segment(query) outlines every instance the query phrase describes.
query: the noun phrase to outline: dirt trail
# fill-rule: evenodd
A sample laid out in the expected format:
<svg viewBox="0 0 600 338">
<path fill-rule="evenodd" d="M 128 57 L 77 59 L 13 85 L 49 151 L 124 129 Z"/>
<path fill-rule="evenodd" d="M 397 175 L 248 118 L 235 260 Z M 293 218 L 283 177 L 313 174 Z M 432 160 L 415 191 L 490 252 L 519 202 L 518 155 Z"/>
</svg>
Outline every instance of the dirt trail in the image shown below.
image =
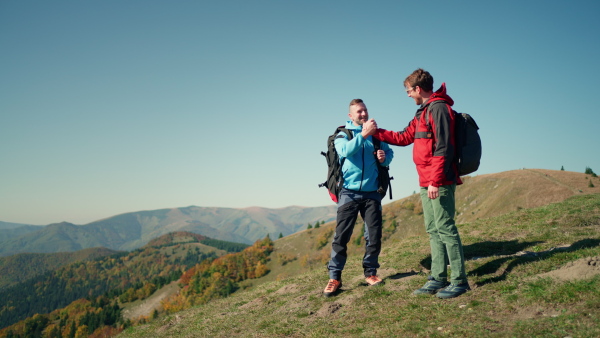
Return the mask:
<svg viewBox="0 0 600 338">
<path fill-rule="evenodd" d="M 155 309 L 160 310 L 161 305 L 161 301 L 171 295 L 176 294 L 179 290 L 178 281 L 174 281 L 157 291 L 150 297 L 140 302 L 135 302 L 134 305 L 123 310 L 123 318 L 128 319 L 134 320 L 142 316 L 150 316 Z"/>
</svg>

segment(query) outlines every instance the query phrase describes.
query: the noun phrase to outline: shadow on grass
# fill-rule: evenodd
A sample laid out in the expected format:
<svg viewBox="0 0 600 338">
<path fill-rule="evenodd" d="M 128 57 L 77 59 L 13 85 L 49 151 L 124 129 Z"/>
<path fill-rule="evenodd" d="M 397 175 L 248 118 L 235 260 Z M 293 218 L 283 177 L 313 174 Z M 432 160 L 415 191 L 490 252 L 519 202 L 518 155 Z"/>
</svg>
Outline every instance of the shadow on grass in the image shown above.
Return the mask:
<svg viewBox="0 0 600 338">
<path fill-rule="evenodd" d="M 416 275 L 419 273 L 415 272 L 408 272 L 406 273 L 397 273 L 386 278 L 383 280 L 388 279 L 396 280 L 400 279 Z"/>
<path fill-rule="evenodd" d="M 482 258 L 493 256 L 504 256 L 489 262 L 467 273 L 470 276 L 482 276 L 498 272 L 505 263 L 509 262 L 505 269 L 501 271 L 501 274 L 481 281 L 475 284 L 480 286 L 505 280 L 508 274 L 517 266 L 542 259 L 547 259 L 560 252 L 573 252 L 584 248 L 588 248 L 600 246 L 600 239 L 584 239 L 574 243 L 570 246 L 540 253 L 528 252 L 518 255 L 517 254 L 532 246 L 542 243 L 544 241 L 520 242 L 516 240 L 508 241 L 487 241 L 468 245 L 463 247 L 465 260 Z M 419 263 L 427 270 L 431 270 L 431 256 L 429 255 Z"/>
<path fill-rule="evenodd" d="M 520 242 L 517 240 L 512 240 L 510 241 L 486 241 L 463 246 L 464 255 L 466 260 L 474 259 L 499 255 L 512 255 L 543 242 L 542 241 L 526 242 Z M 431 271 L 431 256 L 429 255 L 420 262 L 421 265 Z"/>
<path fill-rule="evenodd" d="M 469 272 L 468 275 L 481 276 L 497 272 L 508 261 L 508 265 L 503 269 L 499 275 L 485 279 L 477 283 L 478 286 L 504 281 L 509 273 L 517 266 L 531 262 L 549 258 L 558 253 L 565 252 L 573 252 L 584 248 L 588 248 L 600 246 L 600 239 L 584 239 L 574 243 L 569 247 L 538 253 L 529 253 L 519 256 L 502 257 L 489 262 L 474 270 Z"/>
<path fill-rule="evenodd" d="M 485 241 L 464 246 L 464 254 L 466 260 L 498 255 L 501 256 L 508 255 L 512 255 L 531 247 L 543 243 L 543 241 L 521 242 L 517 240 L 512 240 L 508 241 Z"/>
</svg>

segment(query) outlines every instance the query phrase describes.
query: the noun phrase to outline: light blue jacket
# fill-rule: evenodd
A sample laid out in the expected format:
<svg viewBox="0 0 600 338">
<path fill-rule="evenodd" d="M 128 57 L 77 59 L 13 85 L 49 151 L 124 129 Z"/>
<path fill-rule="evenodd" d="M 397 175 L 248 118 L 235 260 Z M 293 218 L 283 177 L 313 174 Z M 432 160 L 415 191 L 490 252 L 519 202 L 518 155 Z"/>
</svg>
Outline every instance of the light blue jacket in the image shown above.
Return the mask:
<svg viewBox="0 0 600 338">
<path fill-rule="evenodd" d="M 355 126 L 351 121 L 347 121 L 345 128 L 351 131 L 354 134 L 352 140 L 348 141 L 347 135 L 343 132 L 340 132 L 335 140 L 335 147 L 341 161 L 345 158 L 342 169 L 344 180 L 344 188 L 356 191 L 372 192 L 378 190 L 378 167 L 374 153 L 375 149 L 372 140 L 372 136 L 368 136 L 365 140 L 361 134 L 362 126 Z M 382 142 L 380 147 L 386 154 L 386 160 L 380 165 L 388 166 L 393 158 L 393 152 L 387 143 Z"/>
</svg>

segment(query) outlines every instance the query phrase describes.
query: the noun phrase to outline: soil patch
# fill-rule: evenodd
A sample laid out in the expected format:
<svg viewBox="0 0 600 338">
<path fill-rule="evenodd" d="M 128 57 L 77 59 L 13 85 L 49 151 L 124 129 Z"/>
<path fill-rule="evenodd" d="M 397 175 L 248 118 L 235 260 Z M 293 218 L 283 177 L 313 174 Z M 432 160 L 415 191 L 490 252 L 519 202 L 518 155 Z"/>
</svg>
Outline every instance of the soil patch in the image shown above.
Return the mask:
<svg viewBox="0 0 600 338">
<path fill-rule="evenodd" d="M 275 292 L 275 294 L 285 294 L 296 293 L 300 291 L 301 291 L 301 287 L 297 284 L 290 284 L 284 286 Z"/>
<path fill-rule="evenodd" d="M 259 297 L 239 307 L 239 309 L 249 309 L 257 307 L 265 303 L 266 302 L 266 298 L 264 297 Z"/>
<path fill-rule="evenodd" d="M 317 311 L 316 316 L 319 317 L 326 317 L 334 313 L 343 307 L 342 306 L 342 305 L 338 303 L 335 302 L 331 303 L 325 303 L 321 309 Z"/>
<path fill-rule="evenodd" d="M 600 274 L 600 255 L 595 257 L 586 257 L 566 264 L 562 267 L 556 270 L 541 274 L 537 277 L 550 277 L 562 281 L 568 281 L 591 278 L 596 275 Z"/>
</svg>

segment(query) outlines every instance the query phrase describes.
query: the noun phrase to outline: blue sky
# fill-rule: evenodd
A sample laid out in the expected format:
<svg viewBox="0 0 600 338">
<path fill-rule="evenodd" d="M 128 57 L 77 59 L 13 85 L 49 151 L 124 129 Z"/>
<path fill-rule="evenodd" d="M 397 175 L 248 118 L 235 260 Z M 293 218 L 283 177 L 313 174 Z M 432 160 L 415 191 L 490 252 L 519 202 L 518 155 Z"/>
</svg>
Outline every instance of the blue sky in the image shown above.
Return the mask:
<svg viewBox="0 0 600 338">
<path fill-rule="evenodd" d="M 188 206 L 247 207 L 324 206 L 333 203 L 317 184 L 325 180 L 326 164 L 319 151 L 325 150 L 325 138 L 346 120 L 349 100 L 361 97 L 381 128 L 403 130 L 418 108 L 404 92 L 403 79 L 420 66 L 433 74 L 436 88 L 444 81 L 458 111 L 470 113 L 479 124 L 484 150 L 479 175 L 528 167 L 583 172 L 588 166 L 600 174 L 598 147 L 599 112 L 594 109 L 600 57 L 600 1 L 506 1 L 489 3 L 481 1 L 372 1 L 51 1 L 0 1 L 0 156 L 1 160 L 0 221 L 43 225 L 63 221 L 81 224 L 126 212 Z M 396 148 L 392 166 L 394 200 L 407 196 L 419 189 L 412 157 L 412 147 Z"/>
</svg>

